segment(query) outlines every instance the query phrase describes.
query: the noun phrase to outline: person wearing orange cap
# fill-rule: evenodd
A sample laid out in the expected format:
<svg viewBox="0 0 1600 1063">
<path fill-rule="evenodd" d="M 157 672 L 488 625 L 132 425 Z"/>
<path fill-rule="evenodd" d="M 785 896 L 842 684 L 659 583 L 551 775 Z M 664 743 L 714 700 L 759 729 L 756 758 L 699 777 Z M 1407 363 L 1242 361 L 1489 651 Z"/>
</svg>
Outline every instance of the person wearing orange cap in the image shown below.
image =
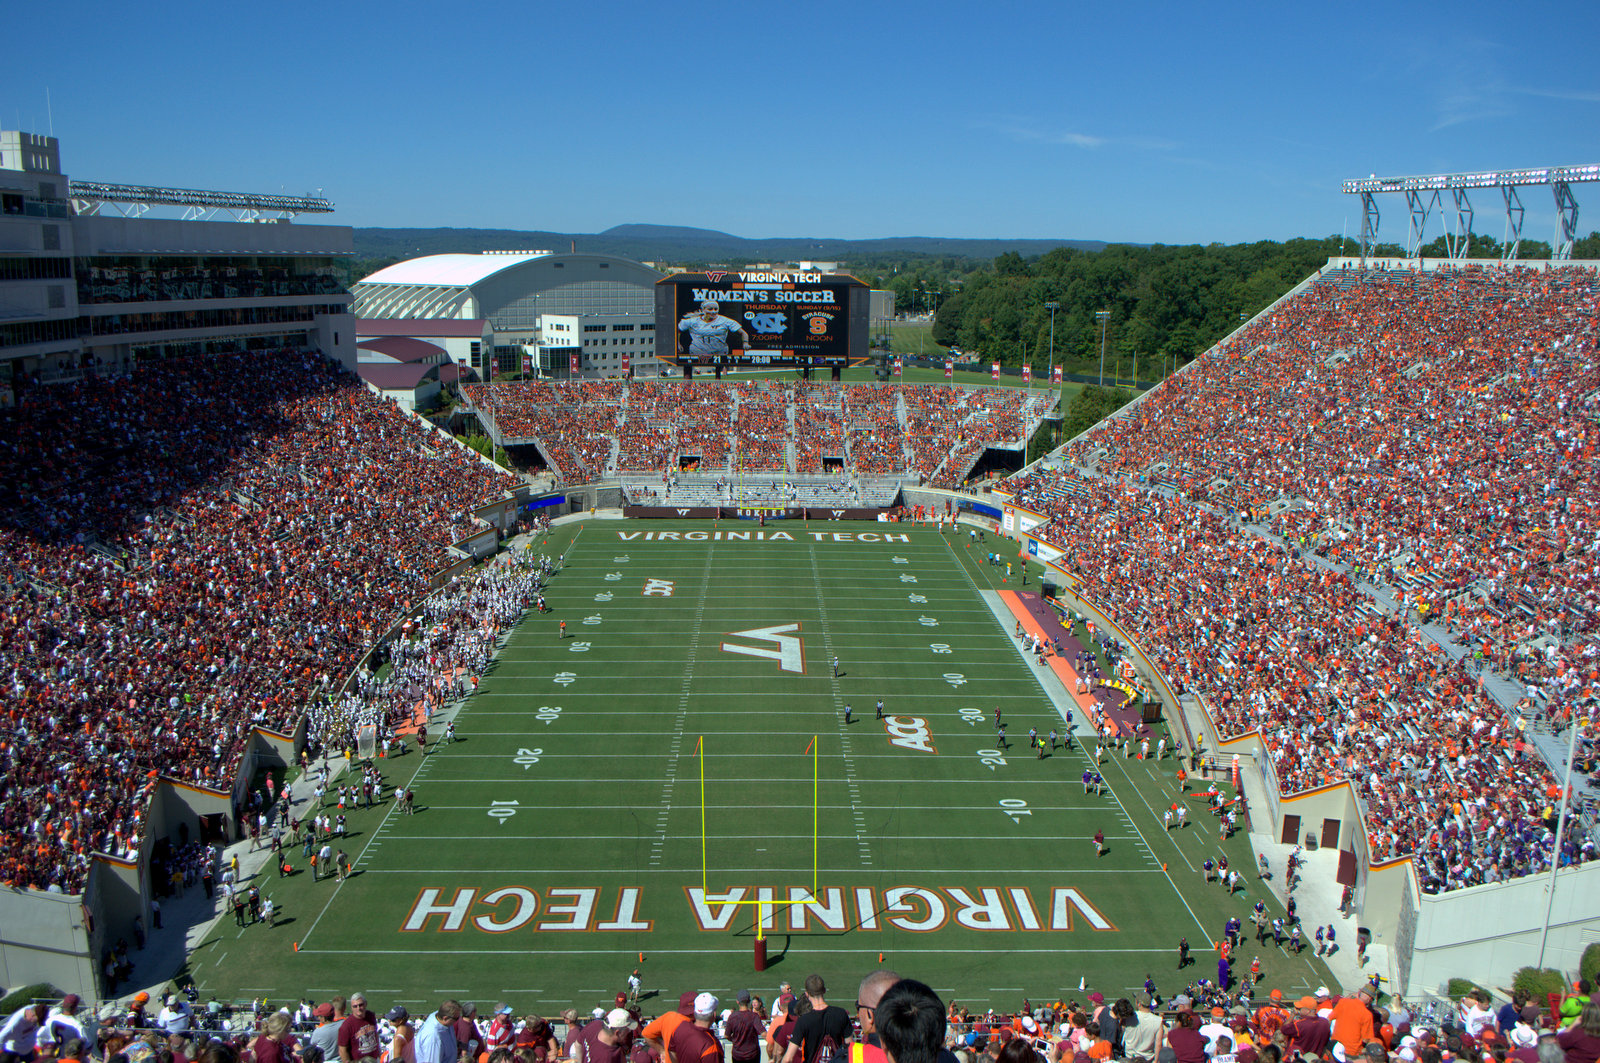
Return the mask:
<svg viewBox="0 0 1600 1063">
<path fill-rule="evenodd" d="M 1295 1053 L 1320 1057 L 1331 1041 L 1331 1029 L 1329 1020 L 1317 1015 L 1317 1002 L 1315 998 L 1307 996 L 1297 999 L 1295 1017 L 1283 1026 L 1282 1030 L 1289 1042 L 1291 1050 Z"/>
<path fill-rule="evenodd" d="M 1270 990 L 1269 999 L 1255 1012 L 1254 1025 L 1262 1043 L 1270 1043 L 1277 1033 L 1291 1018 L 1289 1011 L 1284 1007 L 1282 989 Z"/>
<path fill-rule="evenodd" d="M 130 1003 L 128 1015 L 125 1021 L 126 1025 L 136 1029 L 148 1027 L 152 1024 L 146 1014 L 146 1008 L 150 1000 L 149 992 L 140 991 L 134 995 Z"/>
</svg>

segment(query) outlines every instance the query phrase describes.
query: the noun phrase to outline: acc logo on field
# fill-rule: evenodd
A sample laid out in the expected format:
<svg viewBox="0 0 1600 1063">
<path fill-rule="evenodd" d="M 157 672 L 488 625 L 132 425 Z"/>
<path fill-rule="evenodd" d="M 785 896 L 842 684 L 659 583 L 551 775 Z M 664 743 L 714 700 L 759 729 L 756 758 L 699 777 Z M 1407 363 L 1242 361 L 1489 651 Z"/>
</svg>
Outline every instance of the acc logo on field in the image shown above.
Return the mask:
<svg viewBox="0 0 1600 1063">
<path fill-rule="evenodd" d="M 887 716 L 885 720 L 885 729 L 889 737 L 890 744 L 903 748 L 912 749 L 937 755 L 937 751 L 932 742 L 931 730 L 926 720 L 922 718 L 905 716 Z"/>
<path fill-rule="evenodd" d="M 673 581 L 650 578 L 646 582 L 642 591 L 642 596 L 651 596 L 670 597 L 674 595 L 675 585 Z"/>
</svg>

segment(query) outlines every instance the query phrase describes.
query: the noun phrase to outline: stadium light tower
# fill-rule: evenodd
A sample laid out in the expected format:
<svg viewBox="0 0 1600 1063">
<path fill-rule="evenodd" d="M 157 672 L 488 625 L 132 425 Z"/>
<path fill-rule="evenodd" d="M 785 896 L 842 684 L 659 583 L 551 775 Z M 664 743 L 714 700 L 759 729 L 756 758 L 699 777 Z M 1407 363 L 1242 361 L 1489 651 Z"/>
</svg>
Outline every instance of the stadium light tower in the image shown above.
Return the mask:
<svg viewBox="0 0 1600 1063">
<path fill-rule="evenodd" d="M 1095 316 L 1101 326 L 1102 335 L 1101 340 L 1099 386 L 1103 388 L 1104 380 L 1104 369 L 1107 323 L 1110 315 L 1108 310 L 1096 311 Z"/>
<path fill-rule="evenodd" d="M 1570 188 L 1572 184 L 1600 181 L 1600 165 L 1586 165 L 1379 178 L 1375 176 L 1343 182 L 1342 192 L 1360 196 L 1363 207 L 1361 256 L 1363 267 L 1378 233 L 1379 212 L 1374 196 L 1385 193 L 1403 193 L 1411 220 L 1406 255 L 1419 254 L 1428 217 L 1437 208 L 1442 217 L 1441 193 L 1450 192 L 1454 204 L 1455 220 L 1445 233 L 1447 251 L 1452 259 L 1465 259 L 1470 248 L 1473 212 L 1466 192 L 1475 189 L 1498 189 L 1504 197 L 1506 212 L 1506 238 L 1502 259 L 1515 259 L 1520 244 L 1523 210 L 1517 188 L 1532 186 L 1551 187 L 1556 207 L 1556 231 L 1551 253 L 1554 260 L 1569 260 L 1577 234 L 1578 206 Z"/>
<path fill-rule="evenodd" d="M 1049 301 L 1044 304 L 1050 313 L 1049 353 L 1048 379 L 1053 381 L 1053 347 L 1054 319 L 1056 311 L 1060 308 L 1060 303 L 1056 301 Z"/>
</svg>

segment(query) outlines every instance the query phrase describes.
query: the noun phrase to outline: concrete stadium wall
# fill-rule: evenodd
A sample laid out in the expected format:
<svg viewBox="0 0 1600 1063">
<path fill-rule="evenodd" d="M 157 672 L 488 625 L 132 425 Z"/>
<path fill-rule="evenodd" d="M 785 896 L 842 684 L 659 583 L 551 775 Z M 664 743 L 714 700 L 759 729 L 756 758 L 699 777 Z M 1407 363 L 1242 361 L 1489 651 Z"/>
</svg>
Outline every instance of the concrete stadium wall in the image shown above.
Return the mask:
<svg viewBox="0 0 1600 1063">
<path fill-rule="evenodd" d="M 1436 988 L 1450 978 L 1467 976 L 1489 984 L 1506 985 L 1515 969 L 1537 963 L 1540 932 L 1548 901 L 1548 874 L 1422 898 L 1418 913 L 1407 995 Z M 1582 949 L 1600 939 L 1600 915 L 1595 912 L 1595 899 L 1600 897 L 1600 862 L 1560 871 L 1543 965 L 1570 972 L 1578 969 Z"/>
<path fill-rule="evenodd" d="M 81 897 L 40 891 L 0 888 L 0 984 L 13 988 L 46 981 L 65 992 L 76 992 L 87 1001 L 99 998 L 93 953 L 90 948 Z"/>
</svg>

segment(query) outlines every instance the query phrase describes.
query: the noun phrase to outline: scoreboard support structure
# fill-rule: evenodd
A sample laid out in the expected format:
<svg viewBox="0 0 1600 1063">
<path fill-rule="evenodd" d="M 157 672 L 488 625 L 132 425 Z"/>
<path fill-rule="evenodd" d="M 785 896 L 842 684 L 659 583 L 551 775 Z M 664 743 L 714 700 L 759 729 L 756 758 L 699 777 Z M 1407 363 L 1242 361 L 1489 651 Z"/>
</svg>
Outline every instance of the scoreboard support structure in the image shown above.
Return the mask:
<svg viewBox="0 0 1600 1063">
<path fill-rule="evenodd" d="M 809 380 L 814 371 L 828 370 L 832 379 L 840 380 L 840 371 L 869 357 L 870 290 L 853 275 L 797 271 L 715 271 L 673 274 L 656 282 L 656 356 L 680 366 L 685 379 L 708 372 L 720 380 L 725 370 L 745 368 L 800 369 Z"/>
</svg>

